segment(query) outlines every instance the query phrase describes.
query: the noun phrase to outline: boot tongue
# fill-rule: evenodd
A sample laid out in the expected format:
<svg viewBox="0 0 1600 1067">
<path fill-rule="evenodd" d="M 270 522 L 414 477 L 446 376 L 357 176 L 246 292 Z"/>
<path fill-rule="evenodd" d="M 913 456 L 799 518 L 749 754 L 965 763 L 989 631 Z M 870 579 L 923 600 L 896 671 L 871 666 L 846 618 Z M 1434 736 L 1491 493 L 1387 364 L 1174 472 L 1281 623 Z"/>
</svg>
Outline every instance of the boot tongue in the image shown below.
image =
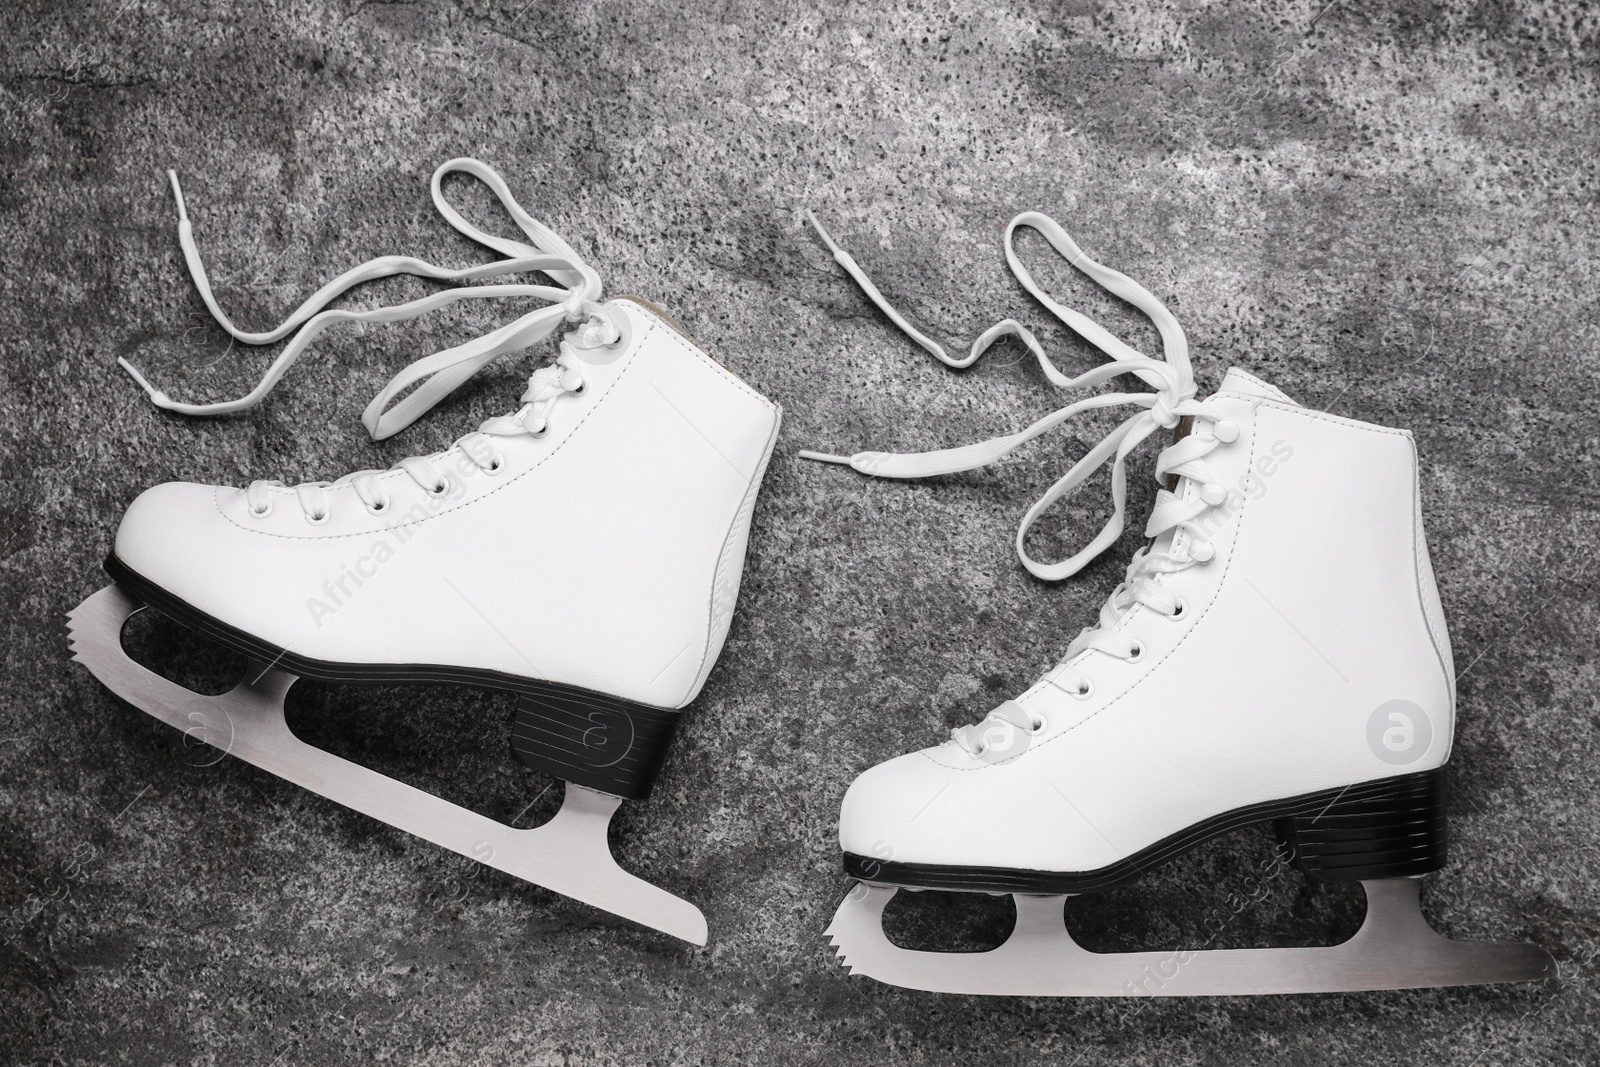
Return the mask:
<svg viewBox="0 0 1600 1067">
<path fill-rule="evenodd" d="M 1300 406 L 1280 390 L 1243 370 L 1234 366 L 1227 373 L 1222 382 L 1218 392 L 1223 393 L 1241 394 L 1276 401 L 1296 406 Z"/>
</svg>

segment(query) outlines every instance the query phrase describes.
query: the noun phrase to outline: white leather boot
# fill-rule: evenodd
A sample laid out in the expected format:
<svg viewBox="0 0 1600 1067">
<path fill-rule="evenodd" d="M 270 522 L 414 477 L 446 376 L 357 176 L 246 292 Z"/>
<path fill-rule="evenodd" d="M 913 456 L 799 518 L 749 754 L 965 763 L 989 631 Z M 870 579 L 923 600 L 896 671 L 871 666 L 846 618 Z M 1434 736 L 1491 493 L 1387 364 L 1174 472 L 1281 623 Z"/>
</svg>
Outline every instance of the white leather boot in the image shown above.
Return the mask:
<svg viewBox="0 0 1600 1067">
<path fill-rule="evenodd" d="M 754 502 L 779 426 L 781 410 L 713 360 L 660 312 L 633 298 L 598 304 L 599 278 L 559 239 L 522 213 L 492 169 L 459 159 L 435 173 L 434 197 L 451 222 L 511 258 L 456 273 L 398 257 L 367 264 L 329 286 L 278 332 L 249 336 L 219 317 L 241 339 L 259 341 L 299 331 L 262 387 L 239 403 L 182 406 L 147 385 L 161 406 L 206 414 L 256 403 L 324 324 L 340 317 L 405 318 L 452 298 L 530 294 L 553 302 L 478 342 L 420 361 L 397 377 L 367 412 L 374 437 L 393 433 L 491 359 L 572 323 L 556 363 L 533 374 L 520 411 L 490 421 L 443 453 L 403 460 L 393 468 L 292 487 L 258 480 L 245 489 L 177 482 L 147 490 L 128 507 L 106 567 L 116 581 L 73 613 L 77 654 L 114 690 L 146 710 L 308 788 L 494 866 L 699 943 L 706 937 L 699 910 L 618 870 L 605 843 L 605 829 L 619 799 L 647 796 L 683 708 L 698 694 L 723 645 L 736 599 Z M 297 742 L 283 725 L 281 696 L 295 676 L 354 683 L 449 682 L 505 689 L 522 695 L 512 746 L 527 764 L 569 782 L 567 805 L 551 824 L 516 831 Z M 225 698 L 198 698 L 131 663 L 116 638 L 123 621 L 142 602 L 257 661 L 265 669 Z M 316 309 L 355 281 L 398 271 L 459 279 L 513 271 L 543 270 L 559 284 L 451 289 L 417 305 L 356 315 Z M 439 180 L 453 169 L 475 174 L 493 187 L 526 231 L 528 243 L 489 238 L 462 221 L 443 199 Z M 197 283 L 212 302 L 185 220 L 183 235 Z M 387 403 L 413 384 L 419 386 L 391 409 Z"/>
<path fill-rule="evenodd" d="M 1057 373 L 1027 332 L 1014 324 L 1059 386 L 1079 386 L 1131 372 L 1155 387 L 1154 393 L 1104 395 L 1064 408 L 1021 433 L 966 448 L 913 456 L 809 454 L 883 477 L 916 477 L 986 464 L 1091 405 L 1126 404 L 1141 408 L 1067 474 L 1026 516 L 1016 542 L 1024 563 L 1041 578 L 1066 578 L 1115 541 L 1122 528 L 1125 456 L 1148 435 L 1178 433 L 1154 464 L 1162 488 L 1125 580 L 1052 671 L 941 745 L 891 760 L 860 775 L 844 797 L 839 830 L 846 871 L 869 884 L 849 897 L 830 930 L 852 968 L 897 984 L 950 991 L 1051 994 L 1248 993 L 1472 983 L 1541 977 L 1550 957 L 1533 946 L 1456 945 L 1435 936 L 1420 917 L 1412 878 L 1445 864 L 1446 766 L 1454 729 L 1454 679 L 1450 646 L 1422 529 L 1415 445 L 1410 433 L 1306 409 L 1257 377 L 1233 368 L 1214 395 L 1198 400 L 1182 331 L 1165 307 L 1137 284 L 1089 259 L 1051 219 L 1029 213 L 1007 229 L 1006 254 L 1026 287 L 1114 361 L 1073 381 Z M 1314 880 L 1368 882 L 1369 921 L 1357 940 L 1332 949 L 1096 956 L 1077 948 L 1060 924 L 1062 896 L 1111 887 L 1228 829 L 1273 819 L 1298 868 Z M 1018 893 L 1018 930 L 1003 948 L 980 956 L 906 952 L 886 942 L 877 923 L 894 887 Z M 1149 314 L 1165 341 L 1166 361 L 1146 358 L 1040 292 L 1011 249 L 1013 231 L 1034 226 L 1076 266 Z M 1114 517 L 1090 546 L 1062 564 L 1041 564 L 1028 557 L 1022 540 L 1038 515 L 1113 456 Z"/>
</svg>

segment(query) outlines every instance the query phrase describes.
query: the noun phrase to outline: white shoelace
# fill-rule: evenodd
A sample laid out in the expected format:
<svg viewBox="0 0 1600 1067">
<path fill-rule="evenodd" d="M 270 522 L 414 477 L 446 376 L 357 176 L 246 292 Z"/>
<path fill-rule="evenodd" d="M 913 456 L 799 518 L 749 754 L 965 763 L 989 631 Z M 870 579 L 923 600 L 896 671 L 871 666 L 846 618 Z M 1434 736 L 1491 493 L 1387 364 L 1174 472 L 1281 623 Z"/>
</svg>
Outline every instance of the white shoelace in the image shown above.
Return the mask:
<svg viewBox="0 0 1600 1067">
<path fill-rule="evenodd" d="M 349 270 L 320 288 L 278 327 L 259 333 L 238 329 L 218 305 L 199 254 L 175 171 L 168 171 L 179 213 L 179 241 L 196 287 L 216 321 L 238 342 L 263 346 L 295 334 L 252 391 L 235 400 L 203 404 L 176 402 L 151 384 L 125 359 L 117 360 L 160 408 L 189 415 L 210 416 L 242 411 L 259 404 L 322 331 L 336 322 L 395 322 L 408 320 L 460 300 L 533 297 L 551 302 L 483 336 L 416 361 L 394 376 L 368 405 L 362 419 L 372 439 L 382 440 L 404 429 L 491 361 L 539 342 L 566 322 L 576 326 L 562 342 L 558 360 L 532 374 L 518 413 L 489 420 L 455 443 L 483 470 L 495 472 L 500 466 L 491 437 L 521 433 L 543 436 L 552 405 L 563 395 L 582 393 L 584 383 L 578 351 L 616 343 L 621 332 L 599 301 L 601 278 L 564 240 L 522 210 L 497 171 L 476 159 L 457 158 L 442 164 L 431 177 L 432 198 L 439 213 L 459 232 L 508 258 L 476 267 L 444 268 L 407 256 L 383 256 Z M 526 272 L 543 272 L 558 285 L 510 284 L 450 288 L 409 303 L 365 311 L 323 310 L 329 303 L 360 283 L 402 274 L 453 282 L 466 282 Z M 442 178 L 459 170 L 487 184 L 527 237 L 528 243 L 487 234 L 466 221 L 443 196 Z M 388 504 L 376 477 L 383 471 L 361 471 L 330 482 L 303 483 L 294 487 L 308 518 L 318 523 L 328 517 L 325 489 L 351 484 L 368 510 L 380 514 Z M 425 491 L 441 496 L 449 486 L 437 466 L 445 454 L 403 459 L 393 469 L 405 470 Z M 271 509 L 270 487 L 282 487 L 278 481 L 255 481 L 246 490 L 253 514 L 264 515 Z"/>
<path fill-rule="evenodd" d="M 1001 337 L 1016 336 L 1031 350 L 1051 383 L 1062 389 L 1089 387 L 1130 372 L 1154 387 L 1152 394 L 1115 393 L 1089 397 L 1055 411 L 1021 431 L 963 447 L 908 454 L 862 452 L 848 457 L 802 450 L 802 458 L 844 464 L 870 476 L 911 479 L 971 470 L 993 462 L 1087 410 L 1128 405 L 1141 407 L 1085 455 L 1028 510 L 1017 531 L 1016 550 L 1023 565 L 1038 578 L 1054 581 L 1071 577 L 1115 542 L 1124 529 L 1127 454 L 1158 429 L 1174 429 L 1183 417 L 1195 418 L 1193 432 L 1161 450 L 1155 467 L 1158 482 L 1176 475 L 1181 496 L 1162 485 L 1144 533 L 1153 542 L 1182 529 L 1192 538 L 1182 552 L 1142 547 L 1134 556 L 1122 581 L 1100 609 L 1097 625 L 1085 628 L 1070 644 L 1061 663 L 1044 678 L 1078 699 L 1089 698 L 1092 680 L 1068 664 L 1091 648 L 1129 661 L 1141 658 L 1144 647 L 1121 623 L 1139 604 L 1169 618 L 1181 617 L 1186 606 L 1160 584 L 1160 576 L 1209 561 L 1215 555 L 1200 517 L 1227 502 L 1228 490 L 1216 480 L 1204 458 L 1220 444 L 1237 439 L 1238 427 L 1197 399 L 1184 331 L 1168 309 L 1138 283 L 1088 257 L 1054 219 L 1033 211 L 1017 215 L 1005 229 L 1004 250 L 1010 268 L 1026 290 L 1070 328 L 1110 357 L 1111 361 L 1074 378 L 1066 376 L 1050 361 L 1031 331 L 1007 318 L 978 337 L 965 358 L 958 359 L 903 319 L 855 262 L 807 211 L 807 217 L 839 263 L 889 319 L 929 353 L 953 368 L 967 368 Z M 1143 355 L 1082 314 L 1055 301 L 1042 291 L 1015 253 L 1014 234 L 1023 225 L 1036 230 L 1074 267 L 1151 318 L 1163 339 L 1164 361 Z M 1029 556 L 1024 540 L 1045 509 L 1076 492 L 1085 480 L 1110 460 L 1113 514 L 1092 541 L 1066 560 L 1044 564 Z M 1043 725 L 1009 700 L 984 721 L 997 720 L 1032 733 Z M 983 723 L 952 730 L 952 738 L 974 756 L 983 753 Z"/>
</svg>

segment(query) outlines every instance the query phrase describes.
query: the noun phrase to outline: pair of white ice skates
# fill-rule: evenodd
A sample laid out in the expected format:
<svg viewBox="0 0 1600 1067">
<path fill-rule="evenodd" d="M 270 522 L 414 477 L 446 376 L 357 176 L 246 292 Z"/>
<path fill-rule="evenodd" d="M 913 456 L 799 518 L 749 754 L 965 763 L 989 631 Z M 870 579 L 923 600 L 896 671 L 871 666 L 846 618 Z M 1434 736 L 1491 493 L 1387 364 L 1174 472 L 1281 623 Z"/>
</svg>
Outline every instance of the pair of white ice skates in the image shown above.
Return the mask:
<svg viewBox="0 0 1600 1067">
<path fill-rule="evenodd" d="M 1198 400 L 1181 327 L 1143 287 L 1087 258 L 1052 220 L 1028 213 L 1007 230 L 1006 256 L 1027 290 L 1112 360 L 1075 380 L 1061 375 L 1022 326 L 1002 322 L 958 361 L 904 322 L 849 257 L 823 235 L 841 263 L 896 324 L 945 362 L 964 367 L 1001 335 L 1021 336 L 1054 384 L 1075 389 L 1134 374 L 1153 392 L 1097 395 L 987 444 L 910 456 L 804 454 L 884 477 L 916 477 L 982 466 L 1087 409 L 1130 404 L 1138 409 L 1031 508 L 1016 542 L 1025 566 L 1046 580 L 1069 577 L 1120 535 L 1127 454 L 1150 434 L 1178 431 L 1155 467 L 1164 485 L 1126 579 L 1053 671 L 942 746 L 894 759 L 863 774 L 845 796 L 840 830 L 847 871 L 859 878 L 828 931 L 852 969 L 898 985 L 952 992 L 1047 995 L 1237 994 L 1391 988 L 1524 980 L 1553 974 L 1551 957 L 1534 945 L 1449 942 L 1429 929 L 1418 907 L 1417 878 L 1445 863 L 1445 768 L 1454 728 L 1451 654 L 1421 526 L 1411 435 L 1304 409 L 1261 380 L 1233 369 L 1216 395 Z M 452 225 L 504 257 L 486 266 L 453 271 L 401 256 L 372 261 L 328 284 L 276 330 L 256 335 L 236 329 L 213 301 L 179 197 L 181 242 L 197 285 L 217 320 L 241 342 L 292 340 L 256 391 L 228 405 L 177 404 L 139 378 L 159 406 L 198 415 L 256 404 L 322 328 L 336 321 L 398 321 L 457 299 L 531 295 L 549 303 L 483 338 L 412 364 L 370 404 L 365 421 L 376 438 L 402 429 L 485 364 L 570 325 L 555 364 L 535 372 L 516 414 L 491 420 L 444 452 L 322 483 L 226 488 L 173 482 L 143 493 L 126 512 L 106 567 L 116 579 L 70 615 L 75 653 L 111 690 L 164 721 L 322 795 L 474 859 L 700 945 L 706 924 L 696 907 L 620 870 L 606 846 L 606 827 L 620 800 L 646 797 L 679 719 L 718 658 L 736 599 L 755 496 L 778 432 L 780 409 L 732 376 L 647 303 L 624 298 L 600 304 L 600 279 L 561 239 L 521 211 L 497 174 L 475 160 L 453 160 L 433 175 L 433 200 Z M 1270 820 L 1308 878 L 1365 883 L 1369 912 L 1360 933 L 1340 947 L 1101 955 L 1078 948 L 1063 927 L 1063 897 L 1113 886 L 1228 829 Z M 284 724 L 283 696 L 297 677 L 349 683 L 444 681 L 519 693 L 513 748 L 528 765 L 567 781 L 562 811 L 537 829 L 515 830 L 298 741 Z M 885 939 L 880 915 L 898 887 L 1016 894 L 1017 926 L 1004 946 L 986 953 L 909 952 Z M 202 698 L 139 666 L 122 651 L 121 627 L 142 605 L 151 605 L 257 664 L 232 693 Z M 1153 318 L 1167 358 L 1149 359 L 1039 291 L 1011 247 L 1018 226 L 1035 227 L 1074 265 Z M 1023 548 L 1032 520 L 1109 460 L 1116 513 L 1090 545 L 1062 564 L 1038 564 Z M 321 310 L 353 284 L 398 273 L 464 282 L 535 271 L 554 283 L 456 287 L 408 305 L 362 313 Z M 457 170 L 484 180 L 523 229 L 525 241 L 491 237 L 465 222 L 444 198 L 440 180 Z"/>
</svg>

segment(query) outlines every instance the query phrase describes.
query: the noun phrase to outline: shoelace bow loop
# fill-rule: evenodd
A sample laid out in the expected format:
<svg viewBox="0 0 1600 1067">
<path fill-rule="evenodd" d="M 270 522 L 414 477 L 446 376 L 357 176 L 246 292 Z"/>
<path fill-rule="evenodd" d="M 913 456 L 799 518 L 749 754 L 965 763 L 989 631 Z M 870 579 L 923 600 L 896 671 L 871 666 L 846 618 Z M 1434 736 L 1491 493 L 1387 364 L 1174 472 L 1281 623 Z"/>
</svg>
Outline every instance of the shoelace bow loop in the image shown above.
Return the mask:
<svg viewBox="0 0 1600 1067">
<path fill-rule="evenodd" d="M 491 470 L 496 456 L 486 437 L 514 433 L 543 434 L 554 401 L 584 389 L 579 351 L 615 343 L 622 332 L 600 300 L 601 278 L 562 238 L 524 211 L 496 170 L 473 158 L 456 158 L 435 169 L 430 184 L 433 201 L 441 216 L 459 232 L 506 258 L 467 268 L 445 268 L 408 256 L 381 256 L 349 270 L 318 289 L 279 325 L 267 331 L 248 332 L 235 325 L 218 304 L 197 247 L 176 171 L 168 171 L 179 215 L 179 242 L 195 286 L 217 323 L 236 340 L 249 345 L 269 345 L 294 334 L 254 388 L 235 400 L 207 403 L 177 402 L 149 382 L 126 358 L 118 361 L 160 408 L 190 415 L 207 416 L 238 412 L 260 404 L 324 329 L 341 322 L 403 322 L 462 300 L 532 297 L 547 303 L 482 336 L 415 361 L 394 376 L 366 407 L 361 420 L 374 440 L 384 439 L 407 427 L 489 363 L 539 342 L 566 323 L 573 326 L 554 365 L 533 373 L 519 413 L 490 420 L 456 443 L 483 469 Z M 464 284 L 533 271 L 543 273 L 556 284 L 524 283 L 458 286 L 403 304 L 361 311 L 326 309 L 326 305 L 364 282 L 402 274 Z M 471 175 L 488 186 L 527 238 L 520 241 L 487 233 L 466 220 L 444 195 L 443 178 L 457 172 Z M 351 485 L 368 510 L 380 512 L 385 504 L 376 471 L 362 471 L 328 482 L 304 483 L 294 489 L 309 520 L 325 521 L 327 506 L 324 489 Z M 430 457 L 411 457 L 396 464 L 430 493 L 445 481 Z M 258 479 L 246 491 L 252 512 L 262 516 L 271 508 L 268 490 L 282 483 Z"/>
<path fill-rule="evenodd" d="M 1054 220 L 1037 212 L 1020 213 L 1007 227 L 1004 240 L 1006 260 L 1023 287 L 1072 330 L 1108 355 L 1109 361 L 1074 377 L 1059 371 L 1029 330 L 1008 318 L 976 339 L 968 358 L 951 359 L 942 346 L 907 323 L 855 262 L 808 211 L 807 216 L 837 260 L 875 304 L 922 347 L 952 367 L 968 367 L 989 347 L 1005 336 L 1017 336 L 1033 352 L 1050 381 L 1061 389 L 1082 389 L 1131 373 L 1153 387 L 1152 393 L 1114 393 L 1088 397 L 1049 414 L 1021 431 L 966 446 L 912 454 L 861 452 L 849 457 L 807 450 L 799 454 L 805 458 L 843 464 L 877 477 L 918 478 L 974 469 L 993 462 L 1088 410 L 1124 406 L 1141 407 L 1068 470 L 1027 512 L 1018 529 L 1016 545 L 1019 558 L 1031 573 L 1045 580 L 1060 580 L 1075 574 L 1117 540 L 1124 528 L 1127 455 L 1159 428 L 1173 429 L 1183 417 L 1204 415 L 1207 411 L 1197 399 L 1183 328 L 1161 302 L 1138 283 L 1090 258 Z M 1135 350 L 1088 317 L 1046 295 L 1016 253 L 1015 234 L 1020 227 L 1035 229 L 1070 263 L 1106 289 L 1137 307 L 1154 322 L 1163 341 L 1164 360 L 1153 359 Z M 1027 534 L 1045 510 L 1075 492 L 1092 474 L 1111 462 L 1113 514 L 1091 542 L 1066 560 L 1046 564 L 1031 558 L 1026 547 Z"/>
<path fill-rule="evenodd" d="M 1094 683 L 1073 664 L 1079 654 L 1092 649 L 1128 660 L 1143 655 L 1139 640 L 1120 625 L 1128 612 L 1141 605 L 1171 617 L 1181 611 L 1181 601 L 1161 584 L 1160 577 L 1212 558 L 1199 521 L 1207 511 L 1226 502 L 1228 493 L 1214 481 L 1204 457 L 1238 433 L 1216 410 L 1197 399 L 1185 332 L 1164 304 L 1138 283 L 1089 257 L 1054 219 L 1034 211 L 1015 216 L 1004 233 L 1005 261 L 1024 288 L 1064 324 L 1106 354 L 1109 361 L 1074 377 L 1061 373 L 1032 333 L 1014 319 L 1004 320 L 977 337 L 966 358 L 952 358 L 939 343 L 915 328 L 894 308 L 855 261 L 808 211 L 806 216 L 838 262 L 888 318 L 920 346 L 950 367 L 967 368 L 1000 339 L 1014 335 L 1033 353 L 1050 383 L 1061 389 L 1083 389 L 1132 373 L 1153 388 L 1151 393 L 1114 393 L 1090 396 L 1052 412 L 1021 431 L 965 446 L 911 454 L 863 452 L 848 456 L 802 450 L 801 457 L 844 465 L 876 477 L 917 478 L 970 470 L 990 464 L 1084 412 L 1104 408 L 1135 406 L 1137 410 L 1084 455 L 1029 508 L 1018 527 L 1014 546 L 1021 562 L 1035 577 L 1053 581 L 1071 577 L 1116 542 L 1125 527 L 1127 455 L 1157 431 L 1174 429 L 1185 416 L 1196 419 L 1197 430 L 1163 449 L 1155 464 L 1158 480 L 1173 475 L 1201 488 L 1182 497 L 1162 487 L 1144 532 L 1151 540 L 1180 529 L 1190 533 L 1191 550 L 1179 554 L 1142 548 L 1136 552 L 1123 580 L 1101 608 L 1097 625 L 1085 628 L 1070 644 L 1064 659 L 1044 680 L 1080 699 L 1088 699 Z M 1151 318 L 1163 342 L 1163 360 L 1142 354 L 1081 313 L 1057 301 L 1041 289 L 1016 252 L 1015 233 L 1021 227 L 1033 228 L 1074 267 Z M 1047 509 L 1077 492 L 1085 480 L 1110 462 L 1113 514 L 1089 542 L 1066 559 L 1051 563 L 1036 561 L 1026 549 L 1027 534 Z M 1039 726 L 1024 709 L 1009 700 L 979 724 L 955 729 L 951 737 L 974 756 L 983 752 L 985 727 L 992 723 L 1033 731 Z"/>
</svg>

